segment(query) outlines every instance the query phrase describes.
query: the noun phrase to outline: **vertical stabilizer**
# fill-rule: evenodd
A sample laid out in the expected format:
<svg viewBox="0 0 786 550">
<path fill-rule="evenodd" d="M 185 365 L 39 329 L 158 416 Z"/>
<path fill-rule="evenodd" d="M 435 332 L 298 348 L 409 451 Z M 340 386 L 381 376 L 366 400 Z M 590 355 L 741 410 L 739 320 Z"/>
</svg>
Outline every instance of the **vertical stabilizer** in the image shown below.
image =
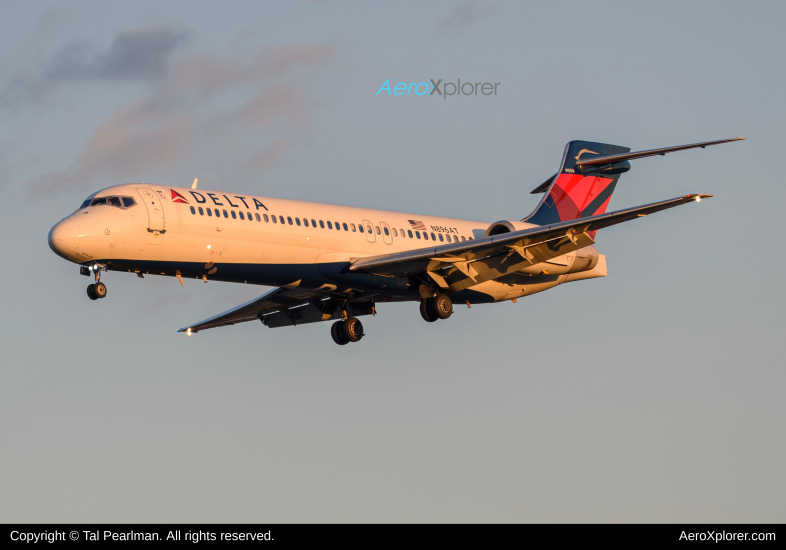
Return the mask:
<svg viewBox="0 0 786 550">
<path fill-rule="evenodd" d="M 627 161 L 582 167 L 576 165 L 577 161 L 597 157 L 628 153 L 630 148 L 607 144 L 577 140 L 569 142 L 565 149 L 559 172 L 552 178 L 538 188 L 534 192 L 546 192 L 545 196 L 530 216 L 521 221 L 541 225 L 547 225 L 605 213 L 620 175 L 629 170 L 630 165 Z"/>
</svg>

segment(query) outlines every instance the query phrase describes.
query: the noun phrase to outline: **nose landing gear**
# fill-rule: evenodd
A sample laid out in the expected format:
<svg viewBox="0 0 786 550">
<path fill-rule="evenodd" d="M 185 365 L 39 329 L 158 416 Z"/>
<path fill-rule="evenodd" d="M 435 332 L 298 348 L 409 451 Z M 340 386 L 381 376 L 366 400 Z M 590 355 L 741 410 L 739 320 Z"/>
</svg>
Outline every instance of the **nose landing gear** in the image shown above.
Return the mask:
<svg viewBox="0 0 786 550">
<path fill-rule="evenodd" d="M 106 297 L 107 293 L 107 289 L 105 285 L 100 282 L 100 271 L 106 271 L 106 265 L 96 263 L 91 265 L 86 270 L 83 265 L 81 269 L 81 274 L 93 274 L 96 282 L 87 287 L 87 295 L 91 300 L 95 300 Z"/>
<path fill-rule="evenodd" d="M 99 281 L 99 282 L 92 284 L 87 287 L 87 291 L 88 297 L 92 300 L 94 300 L 106 297 L 107 293 L 107 289 L 105 285 Z"/>
</svg>

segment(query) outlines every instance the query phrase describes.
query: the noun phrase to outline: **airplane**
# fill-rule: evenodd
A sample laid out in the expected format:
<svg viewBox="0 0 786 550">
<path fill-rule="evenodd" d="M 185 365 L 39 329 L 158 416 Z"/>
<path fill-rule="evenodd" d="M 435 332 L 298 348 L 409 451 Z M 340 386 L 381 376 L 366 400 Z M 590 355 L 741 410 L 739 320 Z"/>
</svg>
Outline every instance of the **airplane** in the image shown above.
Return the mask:
<svg viewBox="0 0 786 550">
<path fill-rule="evenodd" d="M 190 188 L 143 183 L 112 186 L 89 195 L 75 212 L 56 224 L 48 234 L 48 244 L 56 254 L 80 266 L 80 273 L 95 278 L 86 291 L 91 300 L 104 299 L 108 291 L 100 276 L 109 271 L 176 277 L 182 286 L 185 278 L 269 286 L 275 289 L 223 313 L 178 330 L 189 335 L 208 329 L 257 320 L 270 329 L 333 320 L 330 333 L 339 346 L 359 341 L 366 335 L 359 317 L 376 314 L 378 305 L 388 302 L 418 302 L 422 318 L 429 323 L 450 318 L 455 304 L 468 305 L 511 301 L 556 287 L 560 284 L 607 276 L 606 258 L 594 245 L 598 230 L 713 196 L 695 193 L 622 210 L 605 212 L 621 175 L 631 169 L 631 160 L 746 139 L 737 138 L 633 152 L 627 147 L 578 140 L 567 143 L 558 171 L 531 192 L 545 195 L 532 213 L 521 220 L 502 220 L 493 223 L 197 189 L 197 179 Z"/>
</svg>

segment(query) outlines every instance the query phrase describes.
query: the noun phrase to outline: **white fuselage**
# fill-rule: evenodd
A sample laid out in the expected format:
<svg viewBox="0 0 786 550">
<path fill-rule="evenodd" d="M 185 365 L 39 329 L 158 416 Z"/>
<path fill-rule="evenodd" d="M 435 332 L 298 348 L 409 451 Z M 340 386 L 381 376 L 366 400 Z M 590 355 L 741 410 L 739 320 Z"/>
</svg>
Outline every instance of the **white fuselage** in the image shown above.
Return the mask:
<svg viewBox="0 0 786 550">
<path fill-rule="evenodd" d="M 386 294 L 393 300 L 420 299 L 417 289 L 405 280 L 351 272 L 342 268 L 354 259 L 437 246 L 482 237 L 490 224 L 486 222 L 325 204 L 223 192 L 145 184 L 127 184 L 105 189 L 91 196 L 82 207 L 52 228 L 49 237 L 50 246 L 56 253 L 75 263 L 102 262 L 111 270 L 279 286 L 291 285 L 327 291 L 351 291 Z M 557 261 L 548 278 L 526 275 L 528 280 L 504 282 L 488 281 L 472 290 L 487 295 L 479 302 L 513 298 L 554 286 L 567 280 L 558 280 L 560 265 Z M 90 206 L 89 201 L 105 198 L 121 205 L 102 204 Z M 123 197 L 134 199 L 134 205 L 125 206 Z"/>
</svg>

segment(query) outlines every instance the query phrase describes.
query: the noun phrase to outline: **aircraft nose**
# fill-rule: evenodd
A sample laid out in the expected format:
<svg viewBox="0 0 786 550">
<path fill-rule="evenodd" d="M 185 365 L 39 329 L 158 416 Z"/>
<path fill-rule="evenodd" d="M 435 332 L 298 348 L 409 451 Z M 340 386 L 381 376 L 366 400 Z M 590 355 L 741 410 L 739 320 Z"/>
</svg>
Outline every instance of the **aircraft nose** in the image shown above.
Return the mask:
<svg viewBox="0 0 786 550">
<path fill-rule="evenodd" d="M 76 222 L 70 219 L 65 219 L 54 226 L 50 231 L 48 237 L 48 243 L 50 247 L 55 253 L 64 258 L 67 258 L 75 252 L 80 242 L 80 231 Z"/>
</svg>

